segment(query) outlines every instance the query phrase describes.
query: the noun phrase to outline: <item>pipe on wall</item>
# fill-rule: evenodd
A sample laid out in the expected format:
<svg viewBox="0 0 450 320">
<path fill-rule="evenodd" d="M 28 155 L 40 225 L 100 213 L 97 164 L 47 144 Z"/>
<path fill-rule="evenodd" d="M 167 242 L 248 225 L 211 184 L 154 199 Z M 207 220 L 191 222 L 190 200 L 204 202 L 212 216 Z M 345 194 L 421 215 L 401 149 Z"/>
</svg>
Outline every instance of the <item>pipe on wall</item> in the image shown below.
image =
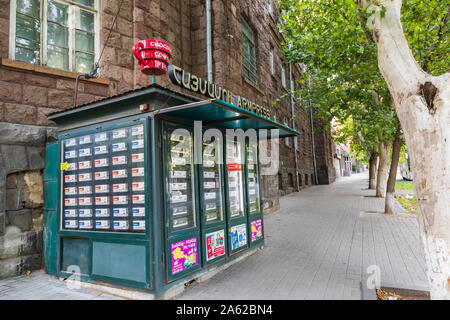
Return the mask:
<svg viewBox="0 0 450 320">
<path fill-rule="evenodd" d="M 311 105 L 311 101 L 309 98 L 310 115 L 311 133 L 312 147 L 313 159 L 315 184 L 317 185 L 318 183 L 317 170 L 316 159 L 314 135 L 313 131 L 314 129 L 313 118 L 313 114 Z M 308 78 L 308 88 L 310 91 L 311 81 L 311 75 L 309 75 Z"/>
<path fill-rule="evenodd" d="M 295 112 L 294 91 L 294 82 L 292 70 L 292 66 L 293 65 L 289 64 L 289 70 L 290 88 L 291 98 L 290 96 L 291 109 L 292 125 L 292 129 L 296 130 L 294 115 L 295 117 Z M 297 189 L 298 191 L 300 187 L 299 184 L 299 174 L 297 156 L 297 151 L 298 147 L 297 136 L 293 137 L 294 143 L 294 155 L 295 163 L 296 179 L 296 183 Z"/>
<path fill-rule="evenodd" d="M 211 0 L 206 0 L 206 33 L 207 65 L 207 78 L 210 83 L 213 83 L 212 60 L 212 30 L 211 25 L 212 21 L 211 17 L 212 9 L 211 4 Z"/>
</svg>

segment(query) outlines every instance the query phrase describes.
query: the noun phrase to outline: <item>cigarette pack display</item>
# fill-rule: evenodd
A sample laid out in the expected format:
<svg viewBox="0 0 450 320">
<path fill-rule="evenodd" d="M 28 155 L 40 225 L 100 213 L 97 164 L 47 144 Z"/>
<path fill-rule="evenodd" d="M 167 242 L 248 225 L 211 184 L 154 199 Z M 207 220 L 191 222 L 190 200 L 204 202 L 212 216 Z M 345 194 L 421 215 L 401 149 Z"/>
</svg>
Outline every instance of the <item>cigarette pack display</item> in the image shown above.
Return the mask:
<svg viewBox="0 0 450 320">
<path fill-rule="evenodd" d="M 96 222 L 95 220 L 95 225 L 96 229 L 110 229 L 110 221 L 108 220 L 97 220 Z"/>
<path fill-rule="evenodd" d="M 113 196 L 113 204 L 117 205 L 118 204 L 128 204 L 128 196 Z"/>
<path fill-rule="evenodd" d="M 145 196 L 144 194 L 140 194 L 138 195 L 133 195 L 132 198 L 132 203 L 135 204 L 141 204 L 145 203 Z"/>
<path fill-rule="evenodd" d="M 171 198 L 171 203 L 175 203 L 186 202 L 187 200 L 187 195 L 172 195 Z"/>
<path fill-rule="evenodd" d="M 145 230 L 145 221 L 133 221 L 132 224 L 134 230 Z"/>
<path fill-rule="evenodd" d="M 204 160 L 203 162 L 203 166 L 208 168 L 213 167 L 215 166 L 215 162 L 212 160 Z"/>
<path fill-rule="evenodd" d="M 206 204 L 206 208 L 205 206 L 206 211 L 215 210 L 217 207 L 218 206 L 214 203 L 209 203 L 211 204 Z"/>
<path fill-rule="evenodd" d="M 91 161 L 82 161 L 78 162 L 78 168 L 79 170 L 88 169 L 92 168 L 92 164 Z"/>
<path fill-rule="evenodd" d="M 113 152 L 126 151 L 127 149 L 126 143 L 124 142 L 119 142 L 121 143 L 116 143 L 112 144 L 112 150 Z"/>
<path fill-rule="evenodd" d="M 99 159 L 95 159 L 94 161 L 94 165 L 96 168 L 101 167 L 105 167 L 109 166 L 109 162 L 107 158 L 103 158 Z"/>
<path fill-rule="evenodd" d="M 98 205 L 109 205 L 109 197 L 105 197 L 101 196 L 103 197 L 95 197 L 95 204 Z"/>
<path fill-rule="evenodd" d="M 181 207 L 176 207 L 172 208 L 172 214 L 173 216 L 184 215 L 188 213 L 187 208 L 187 206 L 179 206 Z"/>
<path fill-rule="evenodd" d="M 100 146 L 96 146 L 94 149 L 94 154 L 97 155 L 107 154 L 108 152 L 108 147 L 106 145 L 102 145 Z"/>
<path fill-rule="evenodd" d="M 77 170 L 77 165 L 74 161 L 73 163 L 68 163 L 69 165 L 69 169 L 68 167 L 67 171 L 73 171 Z"/>
<path fill-rule="evenodd" d="M 77 204 L 77 198 L 66 198 L 64 201 L 65 206 L 76 206 Z"/>
<path fill-rule="evenodd" d="M 173 157 L 172 156 L 172 161 L 173 165 L 186 165 L 186 160 L 185 158 Z"/>
<path fill-rule="evenodd" d="M 116 156 L 112 158 L 112 164 L 115 165 L 120 165 L 127 164 L 127 157 L 125 156 Z"/>
<path fill-rule="evenodd" d="M 88 136 L 83 136 L 79 138 L 79 143 L 80 145 L 92 143 L 92 140 L 90 135 L 86 135 Z"/>
<path fill-rule="evenodd" d="M 92 198 L 90 197 L 80 197 L 78 200 L 78 204 L 81 206 L 91 206 L 92 204 Z"/>
<path fill-rule="evenodd" d="M 139 177 L 144 176 L 145 172 L 143 167 L 140 167 L 136 168 L 132 168 L 132 176 L 135 177 Z"/>
<path fill-rule="evenodd" d="M 178 228 L 188 225 L 189 222 L 187 217 L 182 217 L 184 218 L 173 219 L 173 228 Z"/>
<path fill-rule="evenodd" d="M 204 174 L 204 178 L 215 178 L 215 172 L 213 171 L 205 171 Z"/>
<path fill-rule="evenodd" d="M 171 191 L 182 190 L 186 190 L 187 188 L 187 183 L 171 183 L 170 185 L 170 189 Z"/>
<path fill-rule="evenodd" d="M 129 228 L 129 223 L 128 221 L 120 220 L 118 221 L 114 221 L 113 224 L 113 228 L 116 230 L 128 230 Z"/>
<path fill-rule="evenodd" d="M 102 132 L 102 133 L 95 134 L 94 138 L 95 142 L 101 142 L 106 141 L 108 140 L 108 136 L 106 132 Z"/>
<path fill-rule="evenodd" d="M 91 181 L 92 179 L 92 174 L 90 173 L 83 173 L 78 175 L 78 181 L 81 182 Z"/>
<path fill-rule="evenodd" d="M 186 178 L 186 171 L 173 171 L 171 177 L 174 178 Z"/>
<path fill-rule="evenodd" d="M 116 217 L 127 217 L 128 215 L 128 208 L 115 208 L 111 211 L 113 212 L 113 216 Z"/>
<path fill-rule="evenodd" d="M 204 182 L 204 188 L 207 189 L 211 189 L 216 188 L 216 186 L 215 182 Z"/>
<path fill-rule="evenodd" d="M 92 155 L 91 150 L 91 148 L 86 148 L 82 149 L 79 149 L 78 156 L 81 157 L 91 156 Z"/>
<path fill-rule="evenodd" d="M 109 193 L 109 185 L 105 184 L 103 185 L 95 185 L 95 193 Z"/>
<path fill-rule="evenodd" d="M 82 229 L 91 229 L 93 228 L 93 224 L 91 220 L 80 220 L 79 223 L 79 228 Z"/>
<path fill-rule="evenodd" d="M 204 194 L 205 200 L 216 199 L 216 192 L 209 192 Z"/>
<path fill-rule="evenodd" d="M 132 185 L 132 191 L 136 192 L 137 191 L 145 191 L 145 183 L 143 182 L 133 182 Z"/>
<path fill-rule="evenodd" d="M 144 129 L 143 125 L 138 125 L 140 126 L 135 126 L 131 128 L 131 132 L 132 136 L 141 135 L 144 133 Z"/>
<path fill-rule="evenodd" d="M 83 195 L 84 194 L 92 194 L 92 186 L 82 186 L 78 188 L 78 190 L 79 194 Z"/>
<path fill-rule="evenodd" d="M 144 140 L 142 139 L 137 139 L 139 140 L 135 140 L 131 142 L 131 145 L 132 149 L 139 149 L 144 147 Z"/>
<path fill-rule="evenodd" d="M 133 207 L 132 210 L 132 215 L 135 217 L 144 217 L 145 215 L 145 208 L 143 207 Z"/>
<path fill-rule="evenodd" d="M 78 224 L 76 220 L 65 220 L 64 225 L 65 228 L 71 229 L 78 228 Z"/>
<path fill-rule="evenodd" d="M 77 145 L 76 139 L 74 138 L 72 139 L 68 139 L 64 141 L 64 146 L 67 147 L 72 147 Z"/>
<path fill-rule="evenodd" d="M 136 154 L 132 154 L 131 158 L 133 163 L 144 162 L 144 153 L 138 153 Z"/>
<path fill-rule="evenodd" d="M 76 187 L 66 187 L 68 188 L 64 188 L 64 194 L 67 195 L 75 195 L 77 194 Z"/>
<path fill-rule="evenodd" d="M 72 218 L 77 217 L 77 210 L 75 209 L 68 209 L 64 210 L 64 216 L 67 218 Z"/>
<path fill-rule="evenodd" d="M 127 176 L 127 170 L 125 169 L 122 169 L 118 170 L 113 170 L 112 172 L 112 176 L 114 179 L 119 178 L 126 178 Z"/>
<path fill-rule="evenodd" d="M 109 215 L 109 208 L 103 208 L 99 209 L 95 209 L 95 216 L 98 217 L 109 217 L 110 213 Z"/>
<path fill-rule="evenodd" d="M 128 184 L 124 183 L 122 184 L 114 184 L 113 187 L 113 192 L 127 192 L 128 190 Z"/>
<path fill-rule="evenodd" d="M 94 176 L 95 178 L 95 180 L 108 180 L 109 178 L 109 172 L 107 171 L 101 171 L 99 172 L 95 172 Z"/>
<path fill-rule="evenodd" d="M 79 217 L 81 218 L 85 218 L 92 217 L 92 209 L 81 209 L 77 212 L 79 212 Z"/>
<path fill-rule="evenodd" d="M 64 154 L 64 159 L 69 159 L 76 158 L 77 156 L 76 150 L 73 150 L 69 151 L 65 151 Z"/>
<path fill-rule="evenodd" d="M 126 138 L 127 134 L 127 133 L 126 129 L 116 129 L 118 130 L 113 130 L 112 135 L 112 139 Z"/>
</svg>

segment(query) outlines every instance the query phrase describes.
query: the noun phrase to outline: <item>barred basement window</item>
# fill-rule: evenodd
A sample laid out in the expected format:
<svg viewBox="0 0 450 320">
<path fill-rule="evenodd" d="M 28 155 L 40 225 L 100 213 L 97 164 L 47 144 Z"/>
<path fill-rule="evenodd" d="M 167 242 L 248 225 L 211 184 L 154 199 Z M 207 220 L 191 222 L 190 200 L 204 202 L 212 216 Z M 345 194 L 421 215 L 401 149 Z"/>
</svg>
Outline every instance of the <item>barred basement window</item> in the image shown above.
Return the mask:
<svg viewBox="0 0 450 320">
<path fill-rule="evenodd" d="M 256 62 L 255 39 L 254 33 L 245 21 L 241 20 L 241 28 L 243 36 L 242 49 L 243 77 L 250 81 L 253 85 L 257 86 L 258 84 L 257 66 Z"/>
<path fill-rule="evenodd" d="M 10 39 L 10 59 L 70 71 L 88 73 L 92 70 L 99 51 L 98 32 L 99 27 L 98 0 L 11 0 Z"/>
</svg>

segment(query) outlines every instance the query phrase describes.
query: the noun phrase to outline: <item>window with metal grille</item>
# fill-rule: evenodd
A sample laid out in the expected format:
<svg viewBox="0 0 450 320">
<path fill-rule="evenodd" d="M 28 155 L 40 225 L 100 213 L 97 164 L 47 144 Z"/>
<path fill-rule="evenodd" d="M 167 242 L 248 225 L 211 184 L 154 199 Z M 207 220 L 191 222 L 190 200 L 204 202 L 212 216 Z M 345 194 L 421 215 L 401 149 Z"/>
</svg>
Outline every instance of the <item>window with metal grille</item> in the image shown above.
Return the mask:
<svg viewBox="0 0 450 320">
<path fill-rule="evenodd" d="M 11 0 L 10 41 L 10 59 L 71 71 L 87 73 L 93 70 L 94 62 L 99 51 L 98 34 L 99 25 L 98 0 Z"/>
<path fill-rule="evenodd" d="M 255 36 L 253 31 L 245 21 L 241 20 L 242 40 L 242 53 L 243 73 L 243 77 L 250 81 L 253 85 L 258 86 L 258 79 L 256 58 L 255 41 Z"/>
</svg>

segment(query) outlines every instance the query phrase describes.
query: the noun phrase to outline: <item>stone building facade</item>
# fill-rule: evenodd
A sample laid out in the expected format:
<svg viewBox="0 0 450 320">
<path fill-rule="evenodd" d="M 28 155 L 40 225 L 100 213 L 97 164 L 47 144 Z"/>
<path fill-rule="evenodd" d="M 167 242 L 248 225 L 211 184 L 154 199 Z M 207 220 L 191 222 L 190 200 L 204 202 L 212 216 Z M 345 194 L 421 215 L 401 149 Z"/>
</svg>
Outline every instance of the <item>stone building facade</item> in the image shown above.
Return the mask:
<svg viewBox="0 0 450 320">
<path fill-rule="evenodd" d="M 42 192 L 46 142 L 55 138 L 54 124 L 45 117 L 50 113 L 73 106 L 76 72 L 85 71 L 83 67 L 100 59 L 99 78 L 79 81 L 77 97 L 77 105 L 150 85 L 152 78 L 143 74 L 131 50 L 133 43 L 139 40 L 153 38 L 168 42 L 173 48 L 171 63 L 203 78 L 207 78 L 206 51 L 206 0 L 76 0 L 68 1 L 36 0 L 0 0 L 0 249 L 0 278 L 40 267 L 41 236 L 43 216 Z M 293 123 L 290 97 L 282 98 L 274 107 L 271 102 L 290 92 L 290 76 L 294 79 L 302 72 L 298 65 L 288 66 L 281 52 L 282 37 L 278 30 L 278 6 L 276 0 L 212 0 L 211 16 L 212 36 L 212 74 L 214 83 L 271 109 L 271 118 L 303 133 L 296 140 L 292 138 L 280 139 L 280 169 L 278 175 L 263 177 L 264 208 L 266 212 L 278 209 L 278 197 L 315 184 L 314 157 L 309 113 L 300 105 L 293 105 L 297 119 Z M 314 135 L 317 176 L 319 183 L 330 183 L 334 181 L 332 165 L 333 147 L 329 131 Z M 157 84 L 191 95 L 170 83 L 168 76 L 157 77 Z M 250 63 L 242 57 L 251 51 L 251 77 L 243 71 Z M 110 33 L 110 28 L 120 7 L 120 11 Z M 244 49 L 244 37 L 251 38 Z M 52 32 L 58 28 L 57 37 Z M 89 45 L 82 41 L 89 38 Z M 26 46 L 34 46 L 34 51 Z"/>
</svg>

